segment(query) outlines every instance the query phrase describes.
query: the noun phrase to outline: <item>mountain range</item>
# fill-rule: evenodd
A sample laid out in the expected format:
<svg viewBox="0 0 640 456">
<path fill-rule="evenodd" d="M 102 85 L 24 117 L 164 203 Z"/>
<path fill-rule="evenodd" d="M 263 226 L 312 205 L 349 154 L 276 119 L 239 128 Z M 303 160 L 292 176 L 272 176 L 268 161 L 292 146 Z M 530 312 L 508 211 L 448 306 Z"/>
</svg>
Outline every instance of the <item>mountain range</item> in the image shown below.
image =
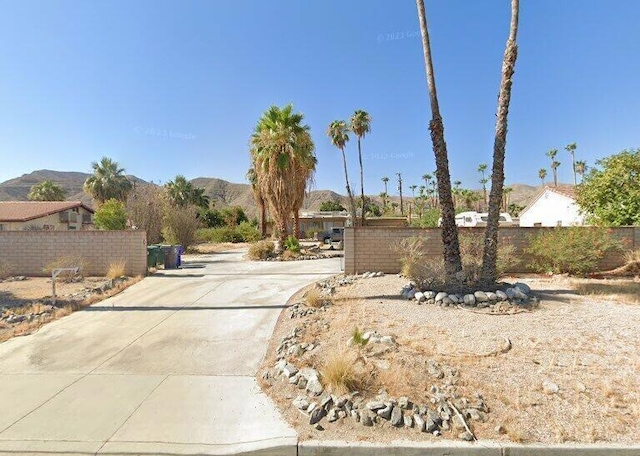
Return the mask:
<svg viewBox="0 0 640 456">
<path fill-rule="evenodd" d="M 50 180 L 62 187 L 66 192 L 68 200 L 80 200 L 89 205 L 94 205 L 91 197 L 84 193 L 83 188 L 84 182 L 90 174 L 79 172 L 74 172 L 43 170 L 38 170 L 31 173 L 0 183 L 0 201 L 27 201 L 27 196 L 32 186 L 46 180 Z M 202 177 L 198 177 L 190 181 L 196 187 L 205 189 L 205 194 L 209 196 L 217 209 L 229 206 L 241 206 L 250 217 L 257 214 L 257 210 L 249 184 L 233 183 L 218 178 Z M 332 200 L 340 200 L 346 208 L 347 198 L 331 190 L 312 190 L 307 194 L 302 211 L 317 211 L 323 201 Z M 540 189 L 540 187 L 523 184 L 513 184 L 508 186 L 514 189 L 509 196 L 510 201 L 524 206 L 530 202 Z M 154 185 L 130 174 L 129 179 L 139 185 L 147 184 Z M 399 201 L 399 197 L 391 196 L 391 201 Z M 380 201 L 379 196 L 374 196 L 373 200 Z M 406 194 L 410 196 L 408 188 Z"/>
</svg>

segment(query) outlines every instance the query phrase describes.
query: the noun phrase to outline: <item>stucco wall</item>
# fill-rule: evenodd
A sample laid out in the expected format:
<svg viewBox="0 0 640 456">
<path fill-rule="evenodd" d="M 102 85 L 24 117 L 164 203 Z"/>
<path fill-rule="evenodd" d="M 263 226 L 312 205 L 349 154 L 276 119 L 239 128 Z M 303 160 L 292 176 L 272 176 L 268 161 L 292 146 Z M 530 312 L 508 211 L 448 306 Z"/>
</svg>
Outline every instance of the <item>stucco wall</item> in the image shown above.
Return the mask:
<svg viewBox="0 0 640 456">
<path fill-rule="evenodd" d="M 520 215 L 519 225 L 522 227 L 530 227 L 539 226 L 546 227 L 583 225 L 584 220 L 584 216 L 580 214 L 579 208 L 573 199 L 546 189 L 545 192 L 535 201 L 531 207 Z"/>
<path fill-rule="evenodd" d="M 125 270 L 127 275 L 132 276 L 146 274 L 146 233 L 142 231 L 104 231 L 92 230 L 90 231 L 0 231 L 0 252 L 2 252 L 2 260 L 9 264 L 14 274 L 33 276 L 41 276 L 46 275 L 43 270 L 47 265 L 66 257 L 81 257 L 85 266 L 82 272 L 87 276 L 101 276 L 105 275 L 110 264 L 122 260 L 126 261 Z"/>
<path fill-rule="evenodd" d="M 368 227 L 345 228 L 345 274 L 361 273 L 368 271 L 382 271 L 386 273 L 398 273 L 401 267 L 400 260 L 401 254 L 395 251 L 393 247 L 400 239 L 424 235 L 428 237 L 426 256 L 436 259 L 442 258 L 442 246 L 440 228 L 424 229 L 416 228 Z M 536 228 L 504 227 L 499 230 L 499 242 L 512 244 L 515 248 L 515 253 L 521 261 L 509 272 L 528 272 L 530 259 L 525 253 L 529 237 L 542 230 L 548 230 L 552 228 Z M 640 227 L 624 227 L 612 229 L 612 236 L 624 242 L 629 250 L 640 249 Z M 599 270 L 609 270 L 624 264 L 624 255 L 618 251 L 606 256 L 599 265 Z M 459 232 L 465 232 L 480 236 L 484 235 L 484 228 L 459 228 Z"/>
</svg>

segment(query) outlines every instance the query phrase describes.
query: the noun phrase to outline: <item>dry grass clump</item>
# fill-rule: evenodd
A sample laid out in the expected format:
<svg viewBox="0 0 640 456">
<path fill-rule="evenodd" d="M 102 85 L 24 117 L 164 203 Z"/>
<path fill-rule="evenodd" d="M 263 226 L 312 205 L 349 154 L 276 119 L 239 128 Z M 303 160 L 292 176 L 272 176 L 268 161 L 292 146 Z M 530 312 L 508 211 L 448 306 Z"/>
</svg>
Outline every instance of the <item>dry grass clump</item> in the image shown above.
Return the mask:
<svg viewBox="0 0 640 456">
<path fill-rule="evenodd" d="M 78 274 L 68 273 L 63 273 L 58 276 L 58 279 L 65 281 L 72 281 L 76 277 L 82 275 L 82 271 L 88 267 L 88 262 L 80 255 L 68 255 L 59 258 L 56 260 L 48 264 L 43 268 L 43 272 L 47 274 L 51 274 L 53 269 L 64 268 L 72 268 L 79 267 L 79 271 Z"/>
<path fill-rule="evenodd" d="M 640 303 L 640 280 L 636 279 L 620 280 L 601 280 L 579 279 L 574 279 L 573 286 L 577 293 L 581 295 L 602 297 L 629 304 L 636 304 Z"/>
<path fill-rule="evenodd" d="M 261 240 L 250 245 L 248 251 L 248 257 L 253 260 L 264 260 L 270 257 L 274 254 L 275 249 L 275 245 L 272 241 L 266 240 Z"/>
<path fill-rule="evenodd" d="M 330 354 L 321 364 L 319 371 L 323 385 L 328 388 L 335 394 L 339 395 L 357 391 L 361 392 L 369 390 L 372 384 L 372 376 L 363 369 L 358 369 L 357 364 L 357 356 L 347 351 L 341 351 Z"/>
<path fill-rule="evenodd" d="M 292 260 L 297 259 L 300 255 L 300 253 L 294 250 L 290 250 L 286 249 L 281 255 L 282 259 L 285 260 Z"/>
<path fill-rule="evenodd" d="M 319 308 L 323 306 L 328 300 L 326 296 L 323 296 L 318 288 L 313 287 L 309 289 L 306 293 L 304 297 L 305 301 L 305 304 L 309 307 L 315 308 Z"/>
<path fill-rule="evenodd" d="M 110 279 L 115 279 L 120 277 L 125 276 L 126 260 L 120 260 L 110 264 L 107 271 L 106 277 Z"/>
<path fill-rule="evenodd" d="M 13 272 L 13 267 L 7 261 L 0 259 L 0 279 L 5 279 L 12 276 Z"/>
</svg>

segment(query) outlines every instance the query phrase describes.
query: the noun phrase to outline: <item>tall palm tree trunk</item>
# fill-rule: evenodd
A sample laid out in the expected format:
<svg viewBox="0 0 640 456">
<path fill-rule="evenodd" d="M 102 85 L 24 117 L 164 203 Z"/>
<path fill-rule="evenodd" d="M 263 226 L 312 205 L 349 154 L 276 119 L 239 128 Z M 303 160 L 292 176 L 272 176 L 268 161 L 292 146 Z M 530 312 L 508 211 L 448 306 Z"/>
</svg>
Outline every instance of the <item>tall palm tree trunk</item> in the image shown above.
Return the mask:
<svg viewBox="0 0 640 456">
<path fill-rule="evenodd" d="M 260 226 L 261 236 L 263 239 L 267 237 L 267 215 L 266 204 L 263 199 L 260 202 Z"/>
<path fill-rule="evenodd" d="M 340 148 L 343 160 L 343 165 L 345 176 L 346 188 L 348 196 L 350 208 L 352 222 L 352 226 L 355 227 L 357 222 L 357 214 L 355 201 L 350 186 L 348 176 L 347 164 L 345 155 L 344 148 Z"/>
<path fill-rule="evenodd" d="M 462 270 L 457 228 L 455 222 L 455 209 L 452 197 L 447 148 L 444 136 L 444 125 L 440 114 L 435 81 L 425 9 L 423 0 L 416 0 L 420 23 L 424 57 L 427 75 L 432 116 L 429 126 L 437 170 L 436 171 L 439 198 L 441 207 L 442 223 L 442 239 L 444 247 L 444 258 L 447 282 L 455 282 L 455 274 Z"/>
<path fill-rule="evenodd" d="M 363 166 L 361 150 L 361 141 L 359 136 L 358 139 L 358 150 L 359 160 L 360 172 L 361 194 L 361 201 L 362 205 L 361 222 L 362 226 L 364 226 L 365 218 L 365 202 L 363 178 Z"/>
<path fill-rule="evenodd" d="M 516 41 L 518 26 L 519 0 L 511 0 L 511 15 L 510 32 L 504 55 L 502 69 L 502 76 L 499 94 L 493 157 L 492 180 L 489 203 L 488 219 L 485 234 L 485 242 L 481 275 L 481 281 L 488 285 L 497 282 L 497 267 L 498 233 L 500 206 L 503 194 L 504 178 L 504 165 L 509 107 L 511 95 L 512 79 L 514 72 L 518 49 Z"/>
<path fill-rule="evenodd" d="M 296 239 L 300 239 L 300 230 L 299 213 L 296 209 L 293 214 L 293 219 L 294 217 L 293 224 L 293 235 Z"/>
</svg>

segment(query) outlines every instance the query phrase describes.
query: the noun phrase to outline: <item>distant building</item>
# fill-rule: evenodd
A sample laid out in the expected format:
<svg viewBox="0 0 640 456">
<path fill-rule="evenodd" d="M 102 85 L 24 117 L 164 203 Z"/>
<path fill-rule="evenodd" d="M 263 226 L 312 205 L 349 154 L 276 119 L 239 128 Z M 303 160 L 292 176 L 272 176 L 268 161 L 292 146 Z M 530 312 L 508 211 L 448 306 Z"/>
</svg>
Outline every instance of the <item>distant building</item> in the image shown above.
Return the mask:
<svg viewBox="0 0 640 456">
<path fill-rule="evenodd" d="M 585 217 L 576 202 L 575 197 L 575 190 L 574 186 L 562 185 L 557 187 L 545 186 L 530 204 L 520 213 L 519 224 L 522 227 L 539 227 L 572 226 L 583 225 L 585 222 Z"/>
<path fill-rule="evenodd" d="M 31 230 L 80 230 L 93 229 L 93 210 L 80 201 L 42 202 L 0 202 L 0 231 Z"/>
</svg>

